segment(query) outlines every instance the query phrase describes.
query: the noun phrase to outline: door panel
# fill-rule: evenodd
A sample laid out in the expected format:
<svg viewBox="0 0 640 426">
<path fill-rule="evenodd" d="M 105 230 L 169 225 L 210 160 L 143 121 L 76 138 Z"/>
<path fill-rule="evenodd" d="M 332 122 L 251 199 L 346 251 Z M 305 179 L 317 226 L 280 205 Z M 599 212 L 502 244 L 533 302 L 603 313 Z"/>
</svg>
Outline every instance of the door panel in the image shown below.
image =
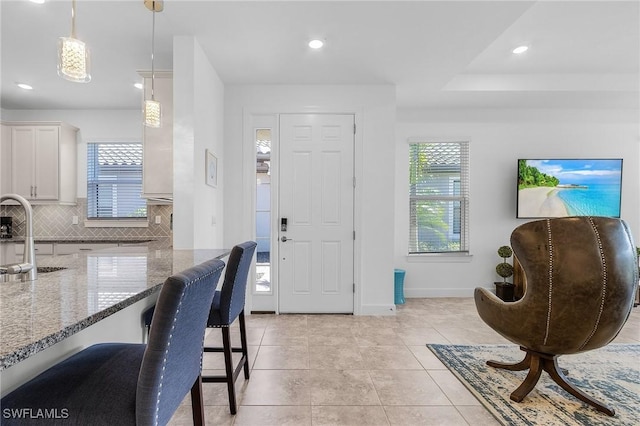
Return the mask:
<svg viewBox="0 0 640 426">
<path fill-rule="evenodd" d="M 312 207 L 311 198 L 312 194 L 310 189 L 312 185 L 312 153 L 306 152 L 292 152 L 293 165 L 293 181 L 287 184 L 293 186 L 293 199 L 289 201 L 293 206 L 293 219 L 292 224 L 299 226 L 310 226 L 312 222 Z"/>
<path fill-rule="evenodd" d="M 287 230 L 279 232 L 279 312 L 284 313 L 353 313 L 353 195 L 354 115 L 308 114 L 285 114 L 280 117 L 279 216 L 287 219 Z"/>
<path fill-rule="evenodd" d="M 293 249 L 290 258 L 293 264 L 293 275 L 292 279 L 293 287 L 293 293 L 299 295 L 309 295 L 312 291 L 312 258 L 311 241 L 293 241 L 292 243 Z"/>
<path fill-rule="evenodd" d="M 34 127 L 28 126 L 12 127 L 11 145 L 12 161 L 11 159 L 12 168 L 11 191 L 28 199 L 33 199 L 33 184 L 34 186 L 33 171 L 35 168 L 35 140 L 36 136 Z"/>
<path fill-rule="evenodd" d="M 321 177 L 322 181 L 321 192 L 322 190 L 321 198 L 322 211 L 321 220 L 323 225 L 339 225 L 341 222 L 341 195 L 340 191 L 336 190 L 339 186 L 342 180 L 341 171 L 341 163 L 342 157 L 340 152 L 326 152 L 322 154 L 322 163 Z"/>
<path fill-rule="evenodd" d="M 58 127 L 36 127 L 35 172 L 35 183 L 37 194 L 36 198 L 43 200 L 54 200 L 58 199 L 58 186 L 59 172 L 58 168 L 59 162 L 58 156 L 59 150 L 59 131 Z"/>
<path fill-rule="evenodd" d="M 322 294 L 339 294 L 341 289 L 340 286 L 341 282 L 340 278 L 341 264 L 341 245 L 339 241 L 323 241 L 321 245 L 321 256 L 322 276 L 321 280 L 322 284 Z"/>
</svg>

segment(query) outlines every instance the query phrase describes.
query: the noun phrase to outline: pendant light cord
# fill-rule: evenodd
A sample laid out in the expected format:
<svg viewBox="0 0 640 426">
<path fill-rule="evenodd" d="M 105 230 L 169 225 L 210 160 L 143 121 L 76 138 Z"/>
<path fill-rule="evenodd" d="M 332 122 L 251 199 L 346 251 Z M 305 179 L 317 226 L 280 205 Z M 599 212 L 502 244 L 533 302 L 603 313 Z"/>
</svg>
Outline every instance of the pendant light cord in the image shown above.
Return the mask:
<svg viewBox="0 0 640 426">
<path fill-rule="evenodd" d="M 71 19 L 72 17 L 71 30 L 71 38 L 75 39 L 75 14 L 76 0 L 72 0 Z"/>
<path fill-rule="evenodd" d="M 154 67 L 154 59 L 155 37 L 155 16 L 156 12 L 155 7 L 155 0 L 152 5 L 153 10 L 152 29 L 152 38 L 151 61 L 152 73 L 151 78 L 152 78 L 151 91 L 151 100 L 154 101 L 154 82 L 155 78 Z"/>
</svg>

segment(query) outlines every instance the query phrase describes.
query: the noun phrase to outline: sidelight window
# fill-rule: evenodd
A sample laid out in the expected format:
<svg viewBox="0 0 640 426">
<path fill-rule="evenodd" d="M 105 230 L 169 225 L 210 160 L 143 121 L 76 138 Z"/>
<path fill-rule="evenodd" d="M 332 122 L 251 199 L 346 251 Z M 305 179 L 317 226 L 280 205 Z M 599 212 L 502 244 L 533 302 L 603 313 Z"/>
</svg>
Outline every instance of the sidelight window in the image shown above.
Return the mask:
<svg viewBox="0 0 640 426">
<path fill-rule="evenodd" d="M 268 293 L 272 291 L 271 280 L 271 170 L 271 129 L 256 129 L 255 136 L 256 158 L 256 240 L 257 244 L 256 281 L 255 292 Z"/>
</svg>

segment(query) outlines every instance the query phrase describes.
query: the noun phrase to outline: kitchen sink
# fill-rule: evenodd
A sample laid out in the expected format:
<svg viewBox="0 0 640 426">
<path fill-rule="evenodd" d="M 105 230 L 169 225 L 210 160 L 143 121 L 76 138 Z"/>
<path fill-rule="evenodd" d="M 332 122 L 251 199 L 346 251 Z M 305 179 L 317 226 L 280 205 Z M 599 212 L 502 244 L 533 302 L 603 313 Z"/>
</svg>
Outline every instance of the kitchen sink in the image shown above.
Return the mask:
<svg viewBox="0 0 640 426">
<path fill-rule="evenodd" d="M 38 266 L 37 268 L 37 272 L 40 273 L 46 273 L 55 272 L 61 270 L 68 269 L 65 267 L 54 267 Z"/>
</svg>

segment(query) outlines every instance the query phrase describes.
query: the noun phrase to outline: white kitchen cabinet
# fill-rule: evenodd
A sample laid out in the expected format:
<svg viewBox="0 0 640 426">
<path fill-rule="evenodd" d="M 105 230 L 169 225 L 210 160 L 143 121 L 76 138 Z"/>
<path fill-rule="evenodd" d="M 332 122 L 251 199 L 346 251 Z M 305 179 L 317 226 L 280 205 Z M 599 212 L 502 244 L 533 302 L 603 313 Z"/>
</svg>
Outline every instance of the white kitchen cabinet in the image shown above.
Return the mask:
<svg viewBox="0 0 640 426">
<path fill-rule="evenodd" d="M 97 250 L 108 248 L 113 248 L 119 245 L 116 243 L 55 243 L 55 255 L 64 255 Z"/>
<path fill-rule="evenodd" d="M 19 194 L 30 200 L 56 200 L 58 195 L 58 181 L 57 177 L 59 164 L 55 160 L 58 156 L 58 128 L 51 126 L 15 126 L 11 128 L 12 152 L 12 192 Z"/>
<path fill-rule="evenodd" d="M 5 175 L 5 167 L 10 167 L 10 192 L 20 194 L 35 204 L 46 203 L 75 204 L 77 191 L 77 144 L 76 135 L 78 129 L 64 123 L 56 122 L 54 123 L 4 123 L 10 130 L 10 161 L 2 157 L 2 174 Z"/>
<path fill-rule="evenodd" d="M 54 254 L 53 243 L 35 243 L 34 246 L 36 257 L 46 256 L 50 256 Z M 15 254 L 18 261 L 22 261 L 23 257 L 24 249 L 24 243 L 15 243 Z"/>
<path fill-rule="evenodd" d="M 72 243 L 50 242 L 35 243 L 34 247 L 37 257 L 48 255 L 54 255 L 58 256 L 98 250 L 102 249 L 118 247 L 118 243 Z M 24 243 L 16 243 L 11 245 L 15 248 L 15 257 L 21 260 L 24 248 Z M 3 243 L 3 245 L 8 245 L 7 243 Z"/>
<path fill-rule="evenodd" d="M 11 164 L 10 166 L 11 158 L 11 127 L 3 124 L 0 127 L 0 194 L 5 194 L 11 192 Z"/>
<path fill-rule="evenodd" d="M 151 128 L 143 125 L 143 198 L 147 198 L 150 203 L 172 202 L 173 196 L 173 85 L 171 72 L 155 72 L 154 95 L 155 100 L 161 102 L 161 128 Z M 144 96 L 143 101 L 151 98 L 151 75 L 147 72 L 139 72 L 144 78 Z"/>
<path fill-rule="evenodd" d="M 17 262 L 16 250 L 15 246 L 16 244 L 12 242 L 2 242 L 0 245 L 0 265 L 5 265 L 15 263 Z"/>
</svg>

